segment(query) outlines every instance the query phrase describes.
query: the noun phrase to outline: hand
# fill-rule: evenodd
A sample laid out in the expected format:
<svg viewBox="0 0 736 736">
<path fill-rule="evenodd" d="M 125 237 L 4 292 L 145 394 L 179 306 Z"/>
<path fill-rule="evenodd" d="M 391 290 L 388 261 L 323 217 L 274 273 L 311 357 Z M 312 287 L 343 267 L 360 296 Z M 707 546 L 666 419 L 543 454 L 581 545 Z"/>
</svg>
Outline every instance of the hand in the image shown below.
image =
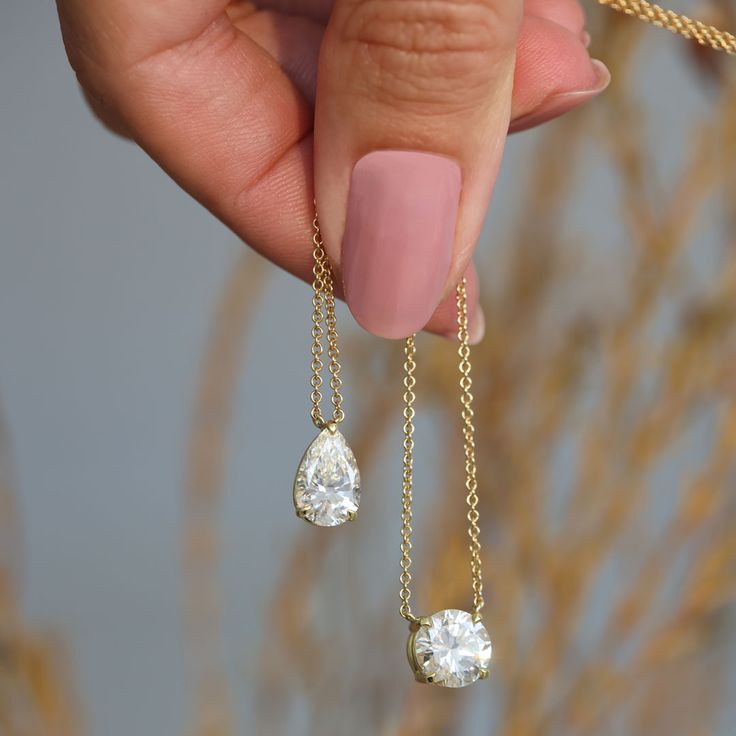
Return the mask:
<svg viewBox="0 0 736 736">
<path fill-rule="evenodd" d="M 610 76 L 603 65 L 589 58 L 582 11 L 575 0 L 341 0 L 264 0 L 259 4 L 209 0 L 57 0 L 68 55 L 94 111 L 110 128 L 137 141 L 174 179 L 256 250 L 286 270 L 308 281 L 311 274 L 311 224 L 315 194 L 326 247 L 353 314 L 364 327 L 386 337 L 401 337 L 425 327 L 441 334 L 455 333 L 452 287 L 463 274 L 468 276 L 471 333 L 476 340 L 483 331 L 476 279 L 471 260 L 496 177 L 507 132 L 529 127 L 561 114 L 604 89 Z"/>
</svg>

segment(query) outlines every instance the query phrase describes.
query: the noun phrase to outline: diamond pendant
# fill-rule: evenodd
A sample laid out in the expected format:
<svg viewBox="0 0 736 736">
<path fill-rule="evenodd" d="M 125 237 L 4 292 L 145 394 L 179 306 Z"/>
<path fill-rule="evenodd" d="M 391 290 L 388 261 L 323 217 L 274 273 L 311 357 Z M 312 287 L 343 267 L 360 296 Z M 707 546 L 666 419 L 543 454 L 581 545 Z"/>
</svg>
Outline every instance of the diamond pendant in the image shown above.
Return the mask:
<svg viewBox="0 0 736 736">
<path fill-rule="evenodd" d="M 492 649 L 490 638 L 483 624 L 469 613 L 455 609 L 448 609 L 420 619 L 411 625 L 411 631 L 407 644 L 407 654 L 417 681 L 455 688 L 467 686 L 479 679 L 485 679 L 488 675 Z"/>
<path fill-rule="evenodd" d="M 360 501 L 360 475 L 353 452 L 334 423 L 330 423 L 319 433 L 306 450 L 300 464 L 295 478 L 293 495 L 295 508 L 298 516 L 318 526 L 329 527 L 336 526 L 355 519 Z"/>
</svg>

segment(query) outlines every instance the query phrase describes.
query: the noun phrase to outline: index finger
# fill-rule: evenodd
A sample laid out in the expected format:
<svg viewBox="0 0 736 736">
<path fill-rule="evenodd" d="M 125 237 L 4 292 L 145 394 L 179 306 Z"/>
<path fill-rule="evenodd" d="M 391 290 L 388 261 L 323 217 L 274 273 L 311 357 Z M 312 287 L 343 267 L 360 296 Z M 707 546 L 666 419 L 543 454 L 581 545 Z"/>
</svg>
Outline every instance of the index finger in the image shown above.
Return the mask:
<svg viewBox="0 0 736 736">
<path fill-rule="evenodd" d="M 182 186 L 251 245 L 292 273 L 307 273 L 309 257 L 308 238 L 312 214 L 311 153 L 312 108 L 273 57 L 229 20 L 225 0 L 160 0 L 58 0 L 58 5 L 66 48 L 80 81 L 90 94 L 121 117 L 132 137 Z M 276 216 L 285 207 L 289 217 Z"/>
</svg>

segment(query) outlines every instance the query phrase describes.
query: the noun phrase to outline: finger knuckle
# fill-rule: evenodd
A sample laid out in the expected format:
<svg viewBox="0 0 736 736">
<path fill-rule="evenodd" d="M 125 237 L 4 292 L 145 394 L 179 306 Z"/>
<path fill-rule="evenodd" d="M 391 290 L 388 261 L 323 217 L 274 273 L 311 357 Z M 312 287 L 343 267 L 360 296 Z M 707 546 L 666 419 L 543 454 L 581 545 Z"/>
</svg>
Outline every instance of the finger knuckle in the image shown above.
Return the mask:
<svg viewBox="0 0 736 736">
<path fill-rule="evenodd" d="M 342 40 L 351 48 L 351 62 L 355 64 L 369 94 L 392 101 L 429 102 L 454 107 L 467 105 L 469 100 L 478 99 L 473 93 L 486 88 L 500 59 L 513 52 L 513 35 L 506 18 L 493 0 L 361 0 L 353 5 L 344 25 Z"/>
</svg>

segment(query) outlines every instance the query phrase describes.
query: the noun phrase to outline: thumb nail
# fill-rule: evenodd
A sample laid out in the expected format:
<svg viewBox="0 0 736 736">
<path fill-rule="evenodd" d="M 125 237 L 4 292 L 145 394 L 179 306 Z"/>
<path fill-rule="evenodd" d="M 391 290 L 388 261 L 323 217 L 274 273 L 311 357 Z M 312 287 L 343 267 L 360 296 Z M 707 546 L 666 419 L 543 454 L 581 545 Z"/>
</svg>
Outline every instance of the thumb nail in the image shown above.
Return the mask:
<svg viewBox="0 0 736 736">
<path fill-rule="evenodd" d="M 351 179 L 345 232 L 342 245 L 342 267 L 346 300 L 356 320 L 366 329 L 382 337 L 401 338 L 422 329 L 431 317 L 442 295 L 451 264 L 461 183 L 460 167 L 454 160 L 440 155 L 414 151 L 382 150 L 368 153 L 355 164 Z"/>
</svg>

